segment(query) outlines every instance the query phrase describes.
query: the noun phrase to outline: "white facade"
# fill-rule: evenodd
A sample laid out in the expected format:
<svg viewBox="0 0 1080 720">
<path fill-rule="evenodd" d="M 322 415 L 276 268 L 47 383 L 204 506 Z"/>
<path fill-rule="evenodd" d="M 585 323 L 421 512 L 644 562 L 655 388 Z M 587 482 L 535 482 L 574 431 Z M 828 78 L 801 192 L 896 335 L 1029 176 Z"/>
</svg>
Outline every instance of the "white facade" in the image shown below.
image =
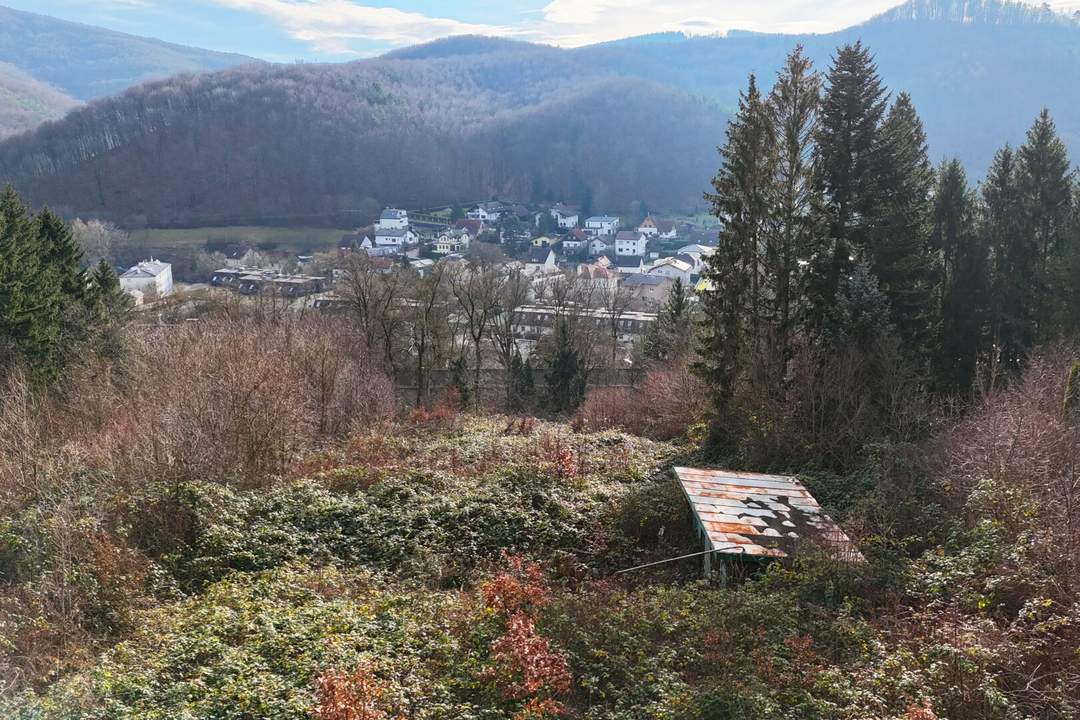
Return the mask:
<svg viewBox="0 0 1080 720">
<path fill-rule="evenodd" d="M 560 229 L 572 229 L 578 226 L 579 219 L 579 214 L 575 211 L 568 207 L 563 205 L 557 205 L 550 210 L 550 214 L 557 224 Z"/>
<path fill-rule="evenodd" d="M 675 258 L 665 258 L 658 261 L 648 270 L 648 274 L 662 276 L 672 280 L 679 279 L 688 287 L 690 283 L 693 269 L 689 263 Z"/>
<path fill-rule="evenodd" d="M 649 237 L 655 237 L 659 235 L 659 230 L 655 221 L 652 216 L 648 216 L 637 229 L 637 232 Z"/>
<path fill-rule="evenodd" d="M 417 239 L 414 233 L 407 229 L 396 229 L 377 228 L 375 235 L 375 245 L 378 247 L 384 247 L 401 248 L 416 244 Z"/>
<path fill-rule="evenodd" d="M 384 209 L 376 226 L 376 230 L 398 230 L 407 229 L 409 225 L 408 213 L 406 211 L 394 208 Z"/>
<path fill-rule="evenodd" d="M 645 256 L 648 243 L 648 237 L 642 233 L 627 231 L 622 231 L 617 234 L 616 239 L 616 256 Z"/>
<path fill-rule="evenodd" d="M 150 295 L 158 298 L 165 297 L 171 294 L 173 290 L 173 282 L 171 264 L 152 259 L 141 262 L 129 269 L 120 276 L 120 283 L 123 290 L 137 299 Z"/>
<path fill-rule="evenodd" d="M 590 233 L 599 236 L 610 236 L 618 233 L 619 223 L 619 218 L 608 216 L 593 216 L 586 220 L 585 230 Z"/>
</svg>

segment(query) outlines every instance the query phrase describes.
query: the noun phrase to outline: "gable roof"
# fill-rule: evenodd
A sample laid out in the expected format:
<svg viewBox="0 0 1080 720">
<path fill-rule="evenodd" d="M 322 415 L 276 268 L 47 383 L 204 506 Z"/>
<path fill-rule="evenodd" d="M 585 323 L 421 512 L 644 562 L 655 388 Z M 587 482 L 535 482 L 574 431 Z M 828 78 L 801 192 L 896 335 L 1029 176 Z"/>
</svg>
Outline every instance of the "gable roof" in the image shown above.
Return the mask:
<svg viewBox="0 0 1080 720">
<path fill-rule="evenodd" d="M 677 258 L 669 257 L 667 258 L 663 258 L 655 262 L 651 270 L 669 266 L 681 272 L 690 272 L 693 268 L 693 264 Z"/>
<path fill-rule="evenodd" d="M 537 247 L 532 247 L 529 253 L 528 263 L 532 264 L 547 264 L 550 258 L 554 253 L 549 246 L 539 246 Z"/>
<path fill-rule="evenodd" d="M 671 232 L 675 229 L 675 225 L 674 221 L 668 220 L 655 220 L 655 226 L 661 234 L 667 234 Z"/>
<path fill-rule="evenodd" d="M 385 208 L 380 215 L 380 220 L 400 220 L 407 219 L 407 212 L 403 210 L 394 208 Z"/>
<path fill-rule="evenodd" d="M 835 558 L 851 561 L 863 561 L 862 557 L 848 536 L 827 516 L 807 489 L 794 477 L 675 467 L 676 476 L 706 539 L 706 548 L 722 554 L 744 557 L 769 558 L 790 558 L 808 547 L 819 547 Z"/>
<path fill-rule="evenodd" d="M 631 242 L 637 242 L 641 240 L 643 236 L 641 233 L 633 230 L 620 230 L 616 235 L 616 241 Z"/>
<path fill-rule="evenodd" d="M 587 219 L 586 223 L 606 223 L 617 222 L 620 218 L 609 216 L 604 215 L 600 216 L 593 216 Z"/>
<path fill-rule="evenodd" d="M 651 275 L 643 273 L 635 273 L 624 276 L 623 283 L 624 286 L 630 288 L 648 286 L 659 286 L 670 282 L 669 278 L 659 275 Z"/>
<path fill-rule="evenodd" d="M 642 256 L 618 256 L 615 260 L 615 265 L 620 268 L 640 268 L 643 264 L 643 260 Z"/>
<path fill-rule="evenodd" d="M 480 234 L 484 226 L 483 221 L 478 219 L 462 219 L 455 222 L 454 228 L 466 230 L 475 236 Z"/>
<path fill-rule="evenodd" d="M 165 271 L 171 268 L 171 264 L 151 259 L 147 261 L 142 261 L 133 266 L 123 273 L 120 277 L 129 279 L 136 278 L 149 278 L 156 277 Z"/>
</svg>

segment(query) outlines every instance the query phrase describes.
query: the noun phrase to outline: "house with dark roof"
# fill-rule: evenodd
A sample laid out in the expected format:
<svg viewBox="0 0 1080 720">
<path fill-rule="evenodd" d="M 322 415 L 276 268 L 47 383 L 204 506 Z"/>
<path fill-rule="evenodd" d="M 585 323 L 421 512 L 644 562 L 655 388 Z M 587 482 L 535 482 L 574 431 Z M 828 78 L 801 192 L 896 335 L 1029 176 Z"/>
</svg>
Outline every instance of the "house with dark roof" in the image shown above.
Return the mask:
<svg viewBox="0 0 1080 720">
<path fill-rule="evenodd" d="M 525 268 L 527 273 L 531 274 L 551 272 L 557 270 L 556 255 L 554 251 L 549 245 L 531 247 Z"/>
<path fill-rule="evenodd" d="M 619 273 L 629 275 L 636 274 L 640 274 L 644 272 L 644 260 L 643 256 L 638 256 L 620 255 L 615 258 L 614 264 L 616 269 Z"/>
<path fill-rule="evenodd" d="M 619 231 L 615 237 L 615 250 L 617 256 L 644 257 L 646 253 L 648 245 L 648 237 L 644 234 L 637 231 Z"/>
<path fill-rule="evenodd" d="M 376 228 L 382 230 L 407 229 L 409 225 L 408 213 L 404 210 L 393 208 L 387 208 L 382 211 Z"/>
</svg>

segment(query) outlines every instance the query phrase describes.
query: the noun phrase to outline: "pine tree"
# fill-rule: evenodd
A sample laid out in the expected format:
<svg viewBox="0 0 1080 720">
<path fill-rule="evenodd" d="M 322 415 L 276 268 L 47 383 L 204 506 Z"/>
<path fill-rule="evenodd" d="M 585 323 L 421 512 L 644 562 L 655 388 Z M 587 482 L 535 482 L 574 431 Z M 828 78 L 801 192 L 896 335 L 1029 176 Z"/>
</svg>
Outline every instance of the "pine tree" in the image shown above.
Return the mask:
<svg viewBox="0 0 1080 720">
<path fill-rule="evenodd" d="M 586 377 L 580 352 L 575 346 L 572 334 L 566 321 L 560 321 L 556 330 L 554 347 L 546 376 L 547 384 L 547 407 L 551 412 L 560 413 L 575 410 L 584 399 L 586 388 Z"/>
<path fill-rule="evenodd" d="M 1039 251 L 1035 237 L 1027 226 L 1019 183 L 1019 171 L 1016 152 L 1007 145 L 996 154 L 983 187 L 984 217 L 983 230 L 992 253 L 991 284 L 991 332 L 998 361 L 1009 371 L 1017 370 L 1036 338 L 1035 305 L 1038 295 Z"/>
<path fill-rule="evenodd" d="M 14 191 L 9 186 L 0 198 L 0 336 L 6 343 L 5 351 L 11 356 L 6 360 L 22 359 L 35 374 L 44 378 L 52 377 L 58 371 L 62 354 L 61 319 L 63 296 L 59 275 L 46 264 L 46 249 L 37 224 Z"/>
<path fill-rule="evenodd" d="M 770 213 L 769 194 L 775 170 L 775 137 L 768 111 L 752 75 L 747 91 L 741 95 L 738 113 L 728 126 L 726 145 L 720 151 L 722 162 L 720 170 L 712 182 L 714 192 L 706 195 L 715 216 L 721 221 L 718 248 L 708 259 L 705 275 L 710 285 L 703 298 L 704 322 L 703 344 L 698 369 L 714 388 L 714 401 L 721 412 L 730 398 L 742 363 L 750 353 L 762 320 L 763 306 L 762 268 L 759 250 Z"/>
<path fill-rule="evenodd" d="M 1068 337 L 1080 336 L 1080 184 L 1075 189 L 1070 221 L 1062 233 L 1051 263 L 1050 280 L 1054 295 L 1054 320 L 1053 325 L 1057 332 Z"/>
<path fill-rule="evenodd" d="M 887 90 L 882 86 L 873 57 L 867 49 L 858 42 L 839 49 L 827 75 L 827 89 L 823 99 L 817 135 L 816 158 L 820 171 L 819 180 L 827 199 L 832 249 L 816 258 L 812 269 L 811 292 L 815 322 L 821 322 L 836 297 L 842 279 L 850 273 L 853 259 L 864 247 L 869 220 L 879 215 L 881 160 L 880 128 L 887 106 Z"/>
<path fill-rule="evenodd" d="M 1054 269 L 1050 261 L 1056 254 L 1070 216 L 1072 193 L 1072 183 L 1066 147 L 1058 136 L 1048 110 L 1044 109 L 1027 134 L 1026 142 L 1018 151 L 1018 179 L 1027 231 L 1033 235 L 1038 254 L 1035 308 L 1033 308 L 1038 340 L 1050 335 L 1045 330 L 1050 324 L 1054 291 L 1052 283 Z"/>
<path fill-rule="evenodd" d="M 770 95 L 768 106 L 776 136 L 776 157 L 775 172 L 769 192 L 771 211 L 766 225 L 764 263 L 769 302 L 769 318 L 782 372 L 793 353 L 792 346 L 798 330 L 807 320 L 806 296 L 808 276 L 806 268 L 815 257 L 828 251 L 823 198 L 814 170 L 813 151 L 821 98 L 821 80 L 800 45 L 788 56 Z"/>
<path fill-rule="evenodd" d="M 683 356 L 688 350 L 691 333 L 690 314 L 690 299 L 686 288 L 681 278 L 676 278 L 663 307 L 658 314 L 657 320 L 650 328 L 644 340 L 643 353 L 648 360 L 664 361 Z"/>
<path fill-rule="evenodd" d="M 866 238 L 866 253 L 870 266 L 890 304 L 892 322 L 911 357 L 927 360 L 934 334 L 934 286 L 936 270 L 930 242 L 934 174 L 929 159 L 924 127 L 907 93 L 900 93 L 891 108 L 880 132 L 880 175 L 877 186 L 880 196 L 875 216 L 871 218 Z"/>
<path fill-rule="evenodd" d="M 941 270 L 937 338 L 933 355 L 933 365 L 936 387 L 944 393 L 963 392 L 972 388 L 981 352 L 984 346 L 989 299 L 989 251 L 985 234 L 978 232 L 976 199 L 968 184 L 965 170 L 958 159 L 944 162 L 938 173 L 932 216 L 931 244 L 939 256 Z"/>
</svg>

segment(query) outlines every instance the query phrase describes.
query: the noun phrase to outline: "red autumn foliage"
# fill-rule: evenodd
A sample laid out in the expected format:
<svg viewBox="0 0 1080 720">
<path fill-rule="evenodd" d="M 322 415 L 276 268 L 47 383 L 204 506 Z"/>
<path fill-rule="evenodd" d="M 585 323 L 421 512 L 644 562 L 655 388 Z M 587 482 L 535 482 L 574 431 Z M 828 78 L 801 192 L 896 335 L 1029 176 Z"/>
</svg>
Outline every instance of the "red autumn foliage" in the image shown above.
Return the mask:
<svg viewBox="0 0 1080 720">
<path fill-rule="evenodd" d="M 316 681 L 318 702 L 311 712 L 312 720 L 387 720 L 390 716 L 381 706 L 383 697 L 386 691 L 386 685 L 376 679 L 369 668 L 361 667 L 352 673 L 346 673 L 336 670 L 325 671 Z"/>
<path fill-rule="evenodd" d="M 938 717 L 933 710 L 930 701 L 926 700 L 923 704 L 919 705 L 913 704 L 908 706 L 904 716 L 904 720 L 937 720 Z"/>
<path fill-rule="evenodd" d="M 503 556 L 509 567 L 509 572 L 501 573 L 481 586 L 485 607 L 505 617 L 533 608 L 542 608 L 548 600 L 549 594 L 543 583 L 542 571 L 536 563 L 526 562 L 523 558 L 516 556 Z"/>
<path fill-rule="evenodd" d="M 640 386 L 631 390 L 623 388 L 599 388 L 590 392 L 571 424 L 577 432 L 589 432 L 616 429 L 659 440 L 670 440 L 685 436 L 689 428 L 703 419 L 707 412 L 709 395 L 700 380 L 684 364 L 652 370 Z"/>
<path fill-rule="evenodd" d="M 548 697 L 567 692 L 570 688 L 571 678 L 566 657 L 562 653 L 552 650 L 548 640 L 538 635 L 532 620 L 521 611 L 508 618 L 506 633 L 492 643 L 492 659 L 495 665 L 487 672 L 490 678 L 497 681 L 502 688 L 504 697 L 510 700 L 524 700 L 532 696 L 543 695 Z"/>
</svg>

